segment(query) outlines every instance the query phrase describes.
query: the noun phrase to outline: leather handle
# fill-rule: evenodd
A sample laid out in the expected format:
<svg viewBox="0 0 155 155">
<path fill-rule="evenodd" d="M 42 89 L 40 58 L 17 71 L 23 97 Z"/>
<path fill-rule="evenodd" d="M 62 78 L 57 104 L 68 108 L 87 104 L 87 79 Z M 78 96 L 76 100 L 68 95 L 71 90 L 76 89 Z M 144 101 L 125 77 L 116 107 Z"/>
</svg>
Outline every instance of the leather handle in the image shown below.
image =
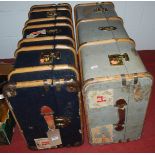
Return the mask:
<svg viewBox="0 0 155 155">
<path fill-rule="evenodd" d="M 41 116 L 42 114 L 47 124 L 50 129 L 55 129 L 55 125 L 54 118 L 53 114 L 54 114 L 53 110 L 49 107 L 48 106 L 45 106 L 41 107 Z"/>
<path fill-rule="evenodd" d="M 122 131 L 124 128 L 125 120 L 125 116 L 126 112 L 125 107 L 127 104 L 125 100 L 123 99 L 119 99 L 116 103 L 116 105 L 114 106 L 118 107 L 118 113 L 119 119 L 117 123 L 116 125 L 115 123 L 115 130 L 118 131 Z"/>
</svg>

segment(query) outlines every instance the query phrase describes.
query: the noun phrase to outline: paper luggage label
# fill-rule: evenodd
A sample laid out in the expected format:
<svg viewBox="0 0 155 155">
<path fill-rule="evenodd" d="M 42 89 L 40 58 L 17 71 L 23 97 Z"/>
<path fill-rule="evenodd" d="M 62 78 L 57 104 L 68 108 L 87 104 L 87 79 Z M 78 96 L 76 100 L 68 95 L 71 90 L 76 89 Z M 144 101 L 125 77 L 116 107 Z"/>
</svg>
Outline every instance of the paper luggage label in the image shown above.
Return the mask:
<svg viewBox="0 0 155 155">
<path fill-rule="evenodd" d="M 44 29 L 37 31 L 33 32 L 26 36 L 26 38 L 34 38 L 40 35 L 46 35 L 46 29 Z"/>
<path fill-rule="evenodd" d="M 46 149 L 58 147 L 56 146 L 62 144 L 60 133 L 59 129 L 55 129 L 53 130 L 49 130 L 47 133 L 48 138 L 44 138 L 34 139 L 35 143 L 36 143 L 36 147 L 39 149 Z"/>
<path fill-rule="evenodd" d="M 88 98 L 89 108 L 93 109 L 94 108 L 101 108 L 106 106 L 113 105 L 113 89 L 107 89 L 109 90 L 99 91 L 92 91 L 88 92 Z"/>
<path fill-rule="evenodd" d="M 47 149 L 52 148 L 51 141 L 50 142 L 49 138 L 40 138 L 38 139 L 34 139 L 36 146 L 38 149 Z"/>
<path fill-rule="evenodd" d="M 105 143 L 109 143 L 113 142 L 113 125 L 109 124 L 110 125 L 99 126 L 91 129 L 92 143 L 97 144 Z"/>
</svg>

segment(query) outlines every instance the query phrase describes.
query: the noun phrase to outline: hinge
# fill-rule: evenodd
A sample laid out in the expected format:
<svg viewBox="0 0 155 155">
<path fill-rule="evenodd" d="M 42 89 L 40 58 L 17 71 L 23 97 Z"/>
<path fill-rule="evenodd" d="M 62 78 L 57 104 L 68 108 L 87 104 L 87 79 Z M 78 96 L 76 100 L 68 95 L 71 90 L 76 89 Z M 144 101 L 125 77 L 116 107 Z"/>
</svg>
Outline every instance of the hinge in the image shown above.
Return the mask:
<svg viewBox="0 0 155 155">
<path fill-rule="evenodd" d="M 9 97 L 13 97 L 17 95 L 16 88 L 16 84 L 14 83 L 10 83 L 6 85 L 5 85 L 3 90 L 6 97 L 11 98 Z"/>
<path fill-rule="evenodd" d="M 64 79 L 57 79 L 53 81 L 53 85 L 55 85 L 56 89 L 56 91 L 59 91 L 57 92 L 61 91 L 61 85 L 64 84 Z"/>
<path fill-rule="evenodd" d="M 44 87 L 45 91 L 48 91 L 50 86 L 52 85 L 51 80 L 50 82 L 47 80 L 42 81 L 44 82 Z M 53 82 L 53 81 L 52 80 L 52 82 Z"/>
<path fill-rule="evenodd" d="M 68 83 L 66 89 L 68 92 L 79 92 L 80 90 L 80 88 L 78 82 L 74 82 L 72 83 Z"/>
<path fill-rule="evenodd" d="M 134 84 L 135 86 L 138 82 L 138 78 L 137 73 L 134 73 Z"/>
</svg>

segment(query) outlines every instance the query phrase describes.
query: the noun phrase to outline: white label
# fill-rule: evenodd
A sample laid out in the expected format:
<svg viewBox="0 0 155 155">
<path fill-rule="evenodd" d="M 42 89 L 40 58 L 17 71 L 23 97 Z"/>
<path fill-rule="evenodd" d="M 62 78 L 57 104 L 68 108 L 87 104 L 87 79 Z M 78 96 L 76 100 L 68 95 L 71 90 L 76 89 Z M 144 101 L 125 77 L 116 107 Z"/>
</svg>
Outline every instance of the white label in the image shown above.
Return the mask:
<svg viewBox="0 0 155 155">
<path fill-rule="evenodd" d="M 97 144 L 105 143 L 109 143 L 113 142 L 113 125 L 109 124 L 108 125 L 98 126 L 94 128 L 91 128 L 92 143 Z"/>
<path fill-rule="evenodd" d="M 113 105 L 113 89 L 107 89 L 109 90 L 99 91 L 92 91 L 88 92 L 88 101 L 87 101 L 89 105 L 89 108 L 99 108 L 111 105 Z"/>
<path fill-rule="evenodd" d="M 38 149 L 45 149 L 52 148 L 51 141 L 47 138 L 42 138 L 38 139 L 34 139 L 35 142 Z"/>
<path fill-rule="evenodd" d="M 34 38 L 40 35 L 41 34 L 46 34 L 46 29 L 44 29 L 39 31 L 38 31 L 30 33 L 30 34 L 25 37 L 27 38 Z"/>
</svg>

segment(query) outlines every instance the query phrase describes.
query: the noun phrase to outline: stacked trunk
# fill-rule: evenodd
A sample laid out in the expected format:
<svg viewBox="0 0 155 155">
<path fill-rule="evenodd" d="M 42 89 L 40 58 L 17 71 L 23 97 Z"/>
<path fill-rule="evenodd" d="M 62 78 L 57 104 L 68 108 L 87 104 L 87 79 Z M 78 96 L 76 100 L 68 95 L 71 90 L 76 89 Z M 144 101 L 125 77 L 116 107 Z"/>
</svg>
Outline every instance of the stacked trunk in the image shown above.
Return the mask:
<svg viewBox="0 0 155 155">
<path fill-rule="evenodd" d="M 80 145 L 82 142 L 81 106 L 80 99 L 81 97 L 79 85 L 79 77 L 77 59 L 75 48 L 75 42 L 72 18 L 72 11 L 69 4 L 62 4 L 54 5 L 36 5 L 30 8 L 29 17 L 23 29 L 23 37 L 18 44 L 18 48 L 15 52 L 15 56 L 16 60 L 15 65 L 15 69 L 8 75 L 9 82 L 4 91 L 6 96 L 8 99 L 8 103 L 11 110 L 15 117 L 17 123 L 26 140 L 28 147 L 32 149 L 40 149 L 55 148 L 59 147 Z"/>
<path fill-rule="evenodd" d="M 152 83 L 152 77 L 146 70 L 142 62 L 135 49 L 135 43 L 128 35 L 124 28 L 122 19 L 118 17 L 114 9 L 114 5 L 110 2 L 100 3 L 80 4 L 75 7 L 75 17 L 78 52 L 82 83 L 83 85 L 83 94 L 89 140 L 90 144 L 102 144 L 115 143 L 135 140 L 140 138 L 150 95 Z"/>
</svg>

